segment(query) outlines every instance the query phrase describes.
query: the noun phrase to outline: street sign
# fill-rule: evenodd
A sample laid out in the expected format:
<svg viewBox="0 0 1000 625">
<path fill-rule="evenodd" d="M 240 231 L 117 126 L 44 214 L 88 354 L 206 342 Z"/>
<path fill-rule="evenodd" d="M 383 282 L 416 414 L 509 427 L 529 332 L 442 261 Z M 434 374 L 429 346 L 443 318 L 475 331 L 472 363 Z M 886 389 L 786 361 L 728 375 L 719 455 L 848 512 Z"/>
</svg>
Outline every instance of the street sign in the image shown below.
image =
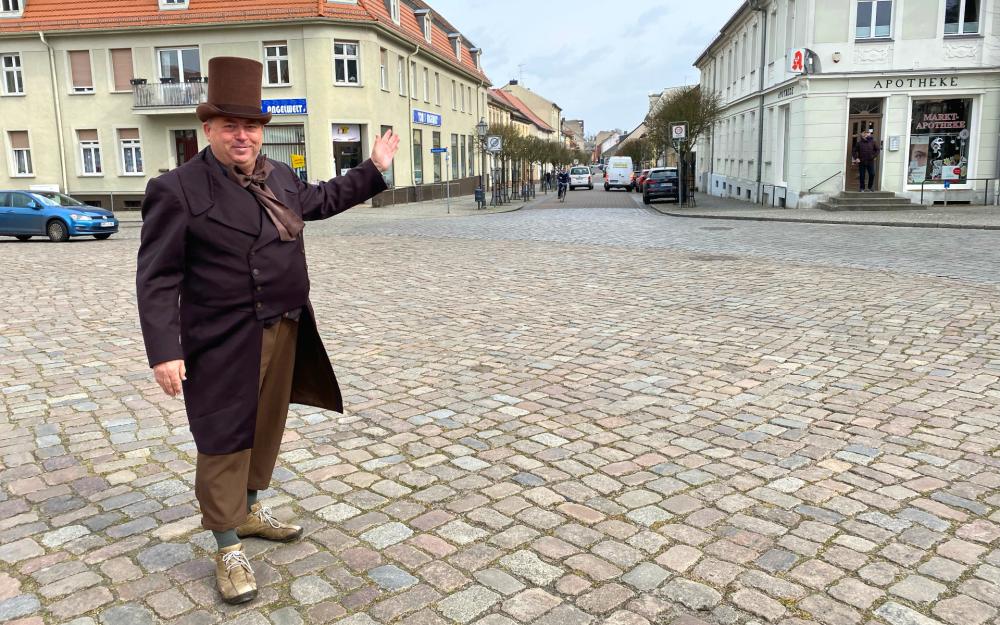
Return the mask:
<svg viewBox="0 0 1000 625">
<path fill-rule="evenodd" d="M 441 148 L 434 148 L 430 149 L 431 153 L 447 153 L 448 149 L 449 148 L 443 147 L 439 147 Z"/>
<path fill-rule="evenodd" d="M 685 140 L 687 137 L 687 122 L 674 122 L 670 124 L 671 130 L 671 135 L 672 139 L 678 141 Z"/>
<path fill-rule="evenodd" d="M 486 147 L 487 151 L 497 153 L 502 151 L 502 137 L 493 135 L 487 137 L 486 143 Z"/>
<path fill-rule="evenodd" d="M 305 156 L 298 154 L 292 154 L 290 159 L 291 163 L 290 163 L 293 169 L 300 169 L 305 167 Z"/>
</svg>

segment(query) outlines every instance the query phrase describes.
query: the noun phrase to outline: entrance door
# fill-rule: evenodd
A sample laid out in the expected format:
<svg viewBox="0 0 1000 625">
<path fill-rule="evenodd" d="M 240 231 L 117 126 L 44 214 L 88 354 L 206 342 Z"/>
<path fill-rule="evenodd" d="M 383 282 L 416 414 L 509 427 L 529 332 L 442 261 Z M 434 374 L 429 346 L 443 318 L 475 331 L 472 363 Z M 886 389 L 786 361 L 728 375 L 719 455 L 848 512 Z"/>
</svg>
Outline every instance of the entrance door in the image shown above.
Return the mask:
<svg viewBox="0 0 1000 625">
<path fill-rule="evenodd" d="M 197 135 L 195 130 L 174 130 L 173 133 L 175 145 L 176 163 L 178 167 L 190 160 L 198 153 Z"/>
<path fill-rule="evenodd" d="M 882 99 L 852 99 L 848 129 L 849 137 L 845 165 L 845 191 L 858 191 L 860 181 L 860 170 L 858 165 L 853 163 L 853 151 L 864 130 L 872 130 L 874 140 L 882 147 Z M 880 190 L 881 154 L 876 163 L 875 190 Z"/>
</svg>

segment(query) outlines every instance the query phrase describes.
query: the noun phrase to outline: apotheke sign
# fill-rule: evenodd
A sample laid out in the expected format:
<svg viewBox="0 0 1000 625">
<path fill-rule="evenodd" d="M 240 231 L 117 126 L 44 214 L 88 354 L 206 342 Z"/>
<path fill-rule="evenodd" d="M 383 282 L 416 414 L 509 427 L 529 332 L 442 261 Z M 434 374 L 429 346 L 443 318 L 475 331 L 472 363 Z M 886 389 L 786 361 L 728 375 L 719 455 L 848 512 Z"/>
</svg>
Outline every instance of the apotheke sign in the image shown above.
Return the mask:
<svg viewBox="0 0 1000 625">
<path fill-rule="evenodd" d="M 893 78 L 889 77 L 877 80 L 874 85 L 873 89 L 917 89 L 951 87 L 959 87 L 959 76 L 941 76 L 939 77 L 909 78 Z"/>
</svg>

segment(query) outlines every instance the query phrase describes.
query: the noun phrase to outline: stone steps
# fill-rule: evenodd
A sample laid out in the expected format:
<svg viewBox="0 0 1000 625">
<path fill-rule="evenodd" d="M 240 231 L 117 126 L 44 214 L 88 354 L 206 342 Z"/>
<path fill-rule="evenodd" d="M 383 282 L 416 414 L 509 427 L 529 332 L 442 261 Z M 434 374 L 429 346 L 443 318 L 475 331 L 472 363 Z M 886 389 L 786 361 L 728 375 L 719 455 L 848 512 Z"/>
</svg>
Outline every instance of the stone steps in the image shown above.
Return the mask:
<svg viewBox="0 0 1000 625">
<path fill-rule="evenodd" d="M 816 205 L 819 209 L 832 212 L 845 211 L 889 211 L 912 210 L 926 210 L 923 206 L 913 204 L 909 199 L 897 197 L 893 192 L 874 192 L 870 193 L 856 192 L 843 192 L 839 195 L 831 197 L 827 200 Z"/>
</svg>

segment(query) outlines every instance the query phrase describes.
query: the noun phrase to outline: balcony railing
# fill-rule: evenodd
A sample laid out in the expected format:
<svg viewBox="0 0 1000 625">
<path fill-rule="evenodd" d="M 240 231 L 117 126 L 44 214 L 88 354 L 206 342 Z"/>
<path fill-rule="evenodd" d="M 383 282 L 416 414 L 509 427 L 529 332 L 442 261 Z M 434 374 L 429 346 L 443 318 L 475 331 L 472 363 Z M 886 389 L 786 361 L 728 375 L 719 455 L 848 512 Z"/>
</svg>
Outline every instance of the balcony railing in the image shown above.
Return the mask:
<svg viewBox="0 0 1000 625">
<path fill-rule="evenodd" d="M 134 103 L 133 108 L 139 109 L 195 107 L 207 100 L 208 85 L 204 82 L 159 83 L 149 84 L 135 80 L 133 85 Z"/>
</svg>

